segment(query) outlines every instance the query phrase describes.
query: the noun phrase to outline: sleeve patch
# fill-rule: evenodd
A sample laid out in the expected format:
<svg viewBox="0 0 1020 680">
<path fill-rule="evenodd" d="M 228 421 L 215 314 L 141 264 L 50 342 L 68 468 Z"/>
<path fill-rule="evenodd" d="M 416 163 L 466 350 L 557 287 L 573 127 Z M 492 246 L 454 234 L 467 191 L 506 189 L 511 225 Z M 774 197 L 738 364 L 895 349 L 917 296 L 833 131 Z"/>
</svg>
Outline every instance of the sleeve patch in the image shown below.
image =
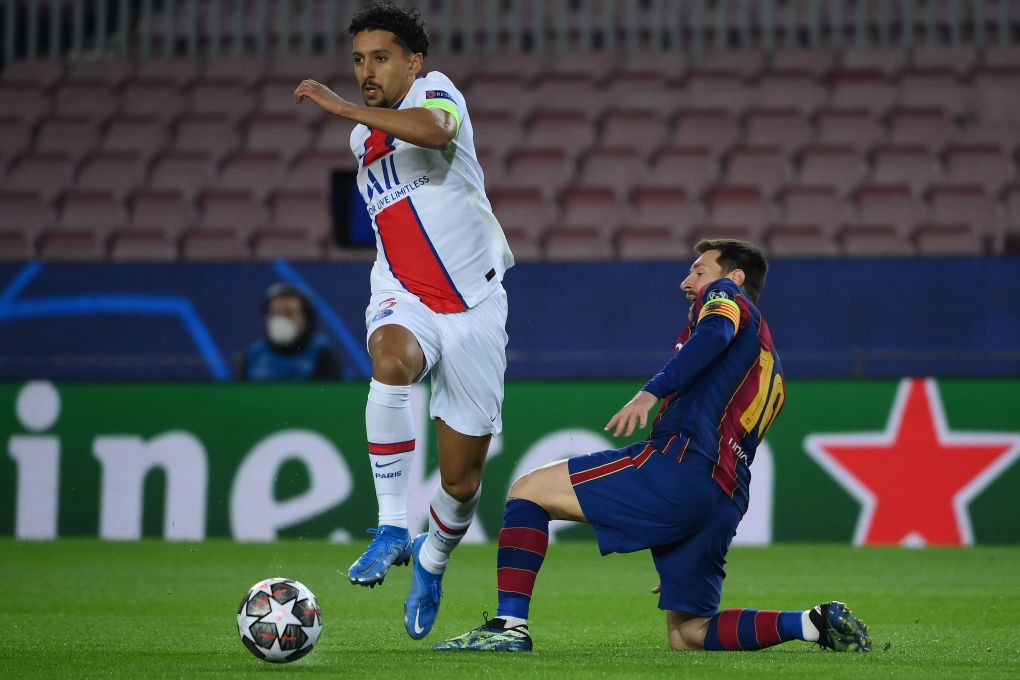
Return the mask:
<svg viewBox="0 0 1020 680">
<path fill-rule="evenodd" d="M 736 328 L 739 328 L 740 318 L 740 309 L 737 303 L 729 298 L 722 297 L 709 300 L 703 307 L 698 318 L 698 322 L 711 315 L 720 315 L 730 320 Z"/>
<path fill-rule="evenodd" d="M 450 100 L 452 101 L 453 99 L 450 94 L 445 91 L 441 90 L 427 90 L 425 96 L 426 100 L 431 99 L 440 98 Z"/>
<path fill-rule="evenodd" d="M 733 300 L 733 296 L 730 292 L 723 289 L 713 289 L 707 293 L 705 301 L 708 302 L 718 299 L 722 299 Z"/>
</svg>

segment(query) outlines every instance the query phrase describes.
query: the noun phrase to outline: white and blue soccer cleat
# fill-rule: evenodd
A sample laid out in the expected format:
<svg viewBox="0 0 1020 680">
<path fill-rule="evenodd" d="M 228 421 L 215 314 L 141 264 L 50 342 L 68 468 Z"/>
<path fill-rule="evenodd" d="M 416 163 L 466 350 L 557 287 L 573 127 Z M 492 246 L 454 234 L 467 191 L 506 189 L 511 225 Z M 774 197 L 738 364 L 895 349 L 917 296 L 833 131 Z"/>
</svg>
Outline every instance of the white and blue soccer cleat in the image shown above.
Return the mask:
<svg viewBox="0 0 1020 680">
<path fill-rule="evenodd" d="M 844 603 L 836 601 L 832 601 L 818 605 L 809 612 L 809 617 L 820 633 L 819 645 L 824 648 L 841 652 L 869 652 L 872 648 L 872 641 L 866 624 L 856 617 Z"/>
<path fill-rule="evenodd" d="M 442 574 L 433 574 L 424 569 L 420 562 L 420 551 L 429 534 L 423 533 L 414 539 L 411 549 L 414 562 L 412 569 L 412 579 L 410 591 L 404 605 L 404 622 L 408 635 L 414 639 L 421 639 L 431 631 L 437 616 L 442 594 Z"/>
<path fill-rule="evenodd" d="M 511 627 L 507 627 L 504 619 L 498 618 L 491 619 L 486 618 L 485 623 L 480 627 L 454 638 L 448 639 L 433 648 L 438 651 L 486 651 L 525 652 L 532 651 L 533 645 L 527 624 L 523 624 Z"/>
<path fill-rule="evenodd" d="M 393 564 L 408 565 L 411 553 L 411 544 L 408 529 L 389 525 L 382 525 L 375 529 L 368 529 L 367 532 L 375 536 L 362 556 L 351 565 L 347 574 L 352 584 L 372 587 L 383 582 L 388 571 Z"/>
</svg>

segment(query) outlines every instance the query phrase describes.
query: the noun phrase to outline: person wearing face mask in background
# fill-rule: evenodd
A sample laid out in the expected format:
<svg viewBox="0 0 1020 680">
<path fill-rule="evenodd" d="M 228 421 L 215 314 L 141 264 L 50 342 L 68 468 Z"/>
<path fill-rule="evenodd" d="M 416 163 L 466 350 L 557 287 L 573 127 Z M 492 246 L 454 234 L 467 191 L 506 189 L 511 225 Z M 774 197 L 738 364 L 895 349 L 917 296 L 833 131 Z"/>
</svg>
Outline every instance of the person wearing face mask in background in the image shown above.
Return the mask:
<svg viewBox="0 0 1020 680">
<path fill-rule="evenodd" d="M 236 376 L 238 380 L 269 381 L 339 380 L 341 376 L 340 365 L 323 335 L 316 330 L 317 315 L 311 301 L 298 287 L 285 283 L 276 283 L 267 290 L 264 305 L 264 337 L 254 342 L 238 358 Z"/>
</svg>

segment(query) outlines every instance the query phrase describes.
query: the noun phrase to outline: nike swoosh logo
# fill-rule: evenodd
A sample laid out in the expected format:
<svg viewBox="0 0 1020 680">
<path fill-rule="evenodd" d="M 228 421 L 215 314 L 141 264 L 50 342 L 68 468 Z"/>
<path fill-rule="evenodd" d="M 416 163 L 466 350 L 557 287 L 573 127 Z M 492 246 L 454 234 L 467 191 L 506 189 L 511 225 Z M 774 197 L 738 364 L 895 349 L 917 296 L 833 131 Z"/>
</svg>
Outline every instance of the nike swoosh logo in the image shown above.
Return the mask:
<svg viewBox="0 0 1020 680">
<path fill-rule="evenodd" d="M 419 625 L 420 607 L 416 609 L 416 614 L 414 624 L 414 629 L 415 633 L 419 635 L 425 631 L 425 629 Z"/>
<path fill-rule="evenodd" d="M 400 462 L 401 460 L 402 459 L 397 459 L 397 460 L 383 464 L 381 464 L 378 462 L 375 463 L 375 467 L 380 468 L 382 468 L 390 466 Z"/>
<path fill-rule="evenodd" d="M 372 147 L 370 147 L 367 149 L 362 153 L 358 155 L 358 160 L 362 160 L 366 155 L 372 151 Z"/>
</svg>

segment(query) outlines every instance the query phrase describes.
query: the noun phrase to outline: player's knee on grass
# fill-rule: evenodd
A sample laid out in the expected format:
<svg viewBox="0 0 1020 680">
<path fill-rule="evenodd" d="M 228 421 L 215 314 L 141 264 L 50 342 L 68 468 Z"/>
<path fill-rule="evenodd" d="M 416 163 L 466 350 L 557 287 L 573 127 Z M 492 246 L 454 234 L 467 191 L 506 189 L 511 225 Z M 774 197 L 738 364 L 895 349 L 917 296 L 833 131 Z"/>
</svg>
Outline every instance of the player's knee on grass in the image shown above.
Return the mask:
<svg viewBox="0 0 1020 680">
<path fill-rule="evenodd" d="M 698 617 L 681 612 L 667 611 L 667 635 L 670 648 L 676 651 L 691 651 L 704 649 L 704 643 L 706 632 L 710 619 L 706 617 Z"/>
</svg>

